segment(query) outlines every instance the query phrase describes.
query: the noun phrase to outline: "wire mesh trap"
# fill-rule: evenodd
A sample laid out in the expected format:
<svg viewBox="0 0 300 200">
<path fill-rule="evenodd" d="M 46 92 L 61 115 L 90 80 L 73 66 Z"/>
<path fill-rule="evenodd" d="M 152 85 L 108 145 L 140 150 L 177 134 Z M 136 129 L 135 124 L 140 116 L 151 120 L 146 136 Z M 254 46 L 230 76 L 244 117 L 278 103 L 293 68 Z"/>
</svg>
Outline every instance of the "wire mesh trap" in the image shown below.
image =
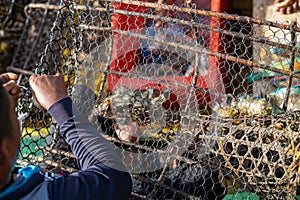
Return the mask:
<svg viewBox="0 0 300 200">
<path fill-rule="evenodd" d="M 18 82 L 22 87 L 18 111 L 19 115 L 26 116 L 22 123 L 22 146 L 18 163 L 24 165 L 31 163 L 40 165 L 43 170 L 60 174 L 67 174 L 79 170 L 74 156 L 61 136 L 57 125 L 48 114 L 35 106 L 28 84 L 28 79 L 31 74 L 48 74 L 63 73 L 69 94 L 76 105 L 98 129 L 100 134 L 115 145 L 116 151 L 120 152 L 126 166 L 132 175 L 134 184 L 132 199 L 222 199 L 227 194 L 245 191 L 250 191 L 263 198 L 272 199 L 293 199 L 296 195 L 296 189 L 299 184 L 299 76 L 299 49 L 298 42 L 299 27 L 297 21 L 287 22 L 274 22 L 253 18 L 214 12 L 199 7 L 187 0 L 184 5 L 172 5 L 169 1 L 160 5 L 155 2 L 133 1 L 79 1 L 61 0 L 60 2 L 51 0 L 33 1 L 6 1 L 13 5 L 20 5 L 21 11 L 7 4 L 0 4 L 6 12 L 0 13 L 1 18 L 9 17 L 11 25 L 19 22 L 17 13 L 21 12 L 24 20 L 16 25 L 22 28 L 14 54 L 9 65 L 6 69 L 21 74 Z M 8 30 L 10 24 L 1 22 L 2 30 Z"/>
</svg>

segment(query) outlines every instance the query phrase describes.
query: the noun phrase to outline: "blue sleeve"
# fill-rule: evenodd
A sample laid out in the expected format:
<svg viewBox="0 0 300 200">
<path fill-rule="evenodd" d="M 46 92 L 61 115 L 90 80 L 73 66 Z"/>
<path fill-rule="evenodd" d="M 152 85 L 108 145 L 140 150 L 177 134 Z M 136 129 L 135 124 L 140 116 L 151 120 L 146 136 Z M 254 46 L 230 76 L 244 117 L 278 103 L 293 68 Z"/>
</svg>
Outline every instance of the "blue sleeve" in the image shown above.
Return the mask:
<svg viewBox="0 0 300 200">
<path fill-rule="evenodd" d="M 112 144 L 102 137 L 95 127 L 91 125 L 87 118 L 77 110 L 69 97 L 67 97 L 59 101 L 50 107 L 48 111 L 60 126 L 60 130 L 67 142 L 71 147 L 74 154 L 77 158 L 81 171 L 63 177 L 51 182 L 45 186 L 44 184 L 40 186 L 41 191 L 43 187 L 47 187 L 48 195 L 52 196 L 55 195 L 54 199 L 61 198 L 74 199 L 129 199 L 132 187 L 132 183 L 130 175 L 124 166 L 120 156 L 114 150 Z M 62 197 L 63 194 L 67 196 Z"/>
</svg>

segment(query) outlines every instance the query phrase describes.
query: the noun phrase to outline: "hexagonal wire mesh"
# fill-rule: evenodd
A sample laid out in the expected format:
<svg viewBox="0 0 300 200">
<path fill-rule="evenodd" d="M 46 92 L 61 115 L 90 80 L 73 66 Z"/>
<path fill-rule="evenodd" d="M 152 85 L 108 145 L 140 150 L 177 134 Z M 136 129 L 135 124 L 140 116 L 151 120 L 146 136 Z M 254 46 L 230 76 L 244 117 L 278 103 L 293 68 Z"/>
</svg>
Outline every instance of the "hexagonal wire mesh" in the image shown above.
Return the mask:
<svg viewBox="0 0 300 200">
<path fill-rule="evenodd" d="M 18 43 L 26 17 L 23 11 L 24 6 L 29 2 L 25 0 L 21 2 L 17 2 L 8 0 L 4 0 L 0 2 L 0 27 L 1 25 L 0 32 L 1 41 L 0 46 L 0 67 L 3 72 L 3 68 L 9 65 L 10 59 L 7 58 L 12 55 L 17 43 Z"/>
<path fill-rule="evenodd" d="M 222 199 L 226 193 L 249 191 L 270 199 L 293 198 L 296 194 L 296 187 L 299 182 L 299 119 L 298 108 L 299 50 L 297 40 L 299 29 L 297 22 L 281 23 L 197 9 L 190 1 L 186 1 L 185 7 L 139 1 L 80 1 L 62 0 L 58 2 L 53 0 L 37 1 L 33 0 L 24 4 L 26 18 L 15 54 L 8 70 L 20 73 L 19 84 L 23 87 L 18 112 L 27 116 L 23 122 L 21 155 L 17 163 L 24 165 L 30 163 L 39 164 L 44 170 L 62 174 L 70 173 L 78 170 L 76 159 L 65 142 L 60 136 L 58 127 L 49 115 L 34 105 L 28 85 L 29 74 L 53 74 L 59 72 L 63 73 L 69 89 L 69 93 L 80 110 L 86 114 L 102 135 L 114 144 L 116 149 L 121 155 L 134 180 L 133 199 L 192 199 L 200 197 L 206 199 Z"/>
</svg>

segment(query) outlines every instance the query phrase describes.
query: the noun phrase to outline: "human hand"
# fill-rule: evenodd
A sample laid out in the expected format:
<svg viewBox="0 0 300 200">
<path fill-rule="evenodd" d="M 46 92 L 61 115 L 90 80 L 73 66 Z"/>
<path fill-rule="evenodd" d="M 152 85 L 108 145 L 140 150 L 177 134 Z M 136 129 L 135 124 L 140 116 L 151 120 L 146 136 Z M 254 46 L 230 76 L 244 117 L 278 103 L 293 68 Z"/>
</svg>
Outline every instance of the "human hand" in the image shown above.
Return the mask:
<svg viewBox="0 0 300 200">
<path fill-rule="evenodd" d="M 300 0 L 274 0 L 273 6 L 275 11 L 280 12 L 282 14 L 290 14 L 298 11 L 296 10 L 299 10 L 300 6 Z"/>
<path fill-rule="evenodd" d="M 155 28 L 159 28 L 164 26 L 164 22 L 160 19 L 156 19 L 155 22 L 154 26 L 152 27 Z M 167 15 L 166 12 L 167 14 L 166 10 L 162 10 L 158 9 L 155 11 L 155 14 L 161 17 L 165 17 Z"/>
<path fill-rule="evenodd" d="M 154 28 L 158 28 L 163 27 L 163 22 L 159 19 L 158 19 L 154 21 L 156 22 L 155 23 Z"/>
<path fill-rule="evenodd" d="M 3 86 L 8 93 L 13 97 L 15 104 L 16 107 L 18 105 L 18 101 L 20 92 L 20 88 L 17 84 L 16 81 L 18 77 L 17 74 L 16 74 L 9 72 L 0 75 L 0 81 L 3 85 Z"/>
<path fill-rule="evenodd" d="M 156 8 L 155 13 L 155 15 L 162 17 L 166 17 L 168 14 L 167 15 L 167 10 L 165 10 L 161 8 Z M 163 27 L 163 23 L 164 24 L 162 20 L 160 19 L 156 19 L 155 22 L 154 28 L 156 28 Z M 161 5 L 165 3 L 164 0 L 157 0 L 158 5 Z M 173 4 L 173 2 L 169 3 L 170 2 L 165 2 L 169 5 Z"/>
<path fill-rule="evenodd" d="M 33 96 L 41 108 L 48 110 L 52 105 L 61 99 L 67 97 L 67 89 L 64 80 L 63 76 L 59 74 L 55 75 L 40 75 L 42 76 L 33 75 L 30 77 L 29 82 L 33 95 Z"/>
</svg>

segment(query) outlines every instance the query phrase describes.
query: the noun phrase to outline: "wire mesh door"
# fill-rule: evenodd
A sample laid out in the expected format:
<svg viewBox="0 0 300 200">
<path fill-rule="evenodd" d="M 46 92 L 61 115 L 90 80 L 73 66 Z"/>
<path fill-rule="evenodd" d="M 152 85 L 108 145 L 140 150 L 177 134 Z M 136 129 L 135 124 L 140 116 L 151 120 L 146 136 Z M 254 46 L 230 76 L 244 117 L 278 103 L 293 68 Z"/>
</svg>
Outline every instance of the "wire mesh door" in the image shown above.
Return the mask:
<svg viewBox="0 0 300 200">
<path fill-rule="evenodd" d="M 77 106 L 98 129 L 101 134 L 115 145 L 116 151 L 120 152 L 126 166 L 132 175 L 134 183 L 132 199 L 222 199 L 225 195 L 245 191 L 250 191 L 261 197 L 276 199 L 293 198 L 296 194 L 296 188 L 299 182 L 299 82 L 299 51 L 297 39 L 300 30 L 297 21 L 287 22 L 273 22 L 253 18 L 214 12 L 197 8 L 193 2 L 185 1 L 183 6 L 174 5 L 168 1 L 164 4 L 142 1 L 89 1 L 85 0 L 37 1 L 23 3 L 25 19 L 22 24 L 22 32 L 12 61 L 7 69 L 20 74 L 19 83 L 23 88 L 18 109 L 19 115 L 24 115 L 22 135 L 22 147 L 18 164 L 23 165 L 31 163 L 38 164 L 43 170 L 60 174 L 66 174 L 79 170 L 74 156 L 60 134 L 56 124 L 47 113 L 35 106 L 27 83 L 30 74 L 48 74 L 63 73 L 69 94 Z"/>
</svg>

